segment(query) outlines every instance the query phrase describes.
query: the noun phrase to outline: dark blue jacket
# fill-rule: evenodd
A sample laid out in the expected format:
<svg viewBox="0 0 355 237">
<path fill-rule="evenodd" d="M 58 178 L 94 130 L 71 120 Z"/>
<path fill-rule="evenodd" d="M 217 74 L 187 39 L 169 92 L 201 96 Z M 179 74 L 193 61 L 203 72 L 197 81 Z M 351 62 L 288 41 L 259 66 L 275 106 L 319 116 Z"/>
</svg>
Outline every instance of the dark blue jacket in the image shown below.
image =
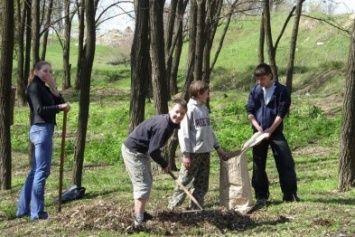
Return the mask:
<svg viewBox="0 0 355 237">
<path fill-rule="evenodd" d="M 248 100 L 248 105 L 247 103 L 246 108 L 248 115 L 253 114 L 256 119 L 258 123 L 264 130 L 271 127 L 276 117 L 279 116 L 283 119 L 288 113 L 291 103 L 291 99 L 289 94 L 285 86 L 276 81 L 275 82 L 276 87 L 272 96 L 268 104 L 266 106 L 264 99 L 262 87 L 259 85 L 255 85 L 250 92 Z M 283 122 L 275 129 L 275 132 L 282 131 L 283 127 Z M 256 131 L 255 127 L 253 126 L 254 131 Z"/>
<path fill-rule="evenodd" d="M 173 133 L 174 129 L 179 129 L 180 125 L 172 122 L 168 113 L 162 115 L 158 115 L 150 119 L 146 120 L 141 123 L 130 133 L 128 137 L 124 142 L 124 144 L 129 150 L 145 154 L 149 154 L 154 161 L 159 164 L 162 168 L 166 168 L 168 166 L 168 162 L 162 157 L 161 153 L 160 148 L 164 146 L 167 141 Z"/>
</svg>

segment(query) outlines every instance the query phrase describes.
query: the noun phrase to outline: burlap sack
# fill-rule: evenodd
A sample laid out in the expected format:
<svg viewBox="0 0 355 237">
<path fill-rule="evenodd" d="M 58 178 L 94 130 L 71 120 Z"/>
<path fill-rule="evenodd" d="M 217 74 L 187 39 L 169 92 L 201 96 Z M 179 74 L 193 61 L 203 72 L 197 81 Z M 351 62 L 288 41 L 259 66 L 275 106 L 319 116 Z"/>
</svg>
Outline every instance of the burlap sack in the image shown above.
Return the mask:
<svg viewBox="0 0 355 237">
<path fill-rule="evenodd" d="M 253 202 L 251 185 L 248 171 L 248 167 L 246 153 L 247 149 L 258 144 L 260 142 L 265 138 L 269 136 L 269 134 L 262 133 L 258 132 L 253 135 L 243 146 L 242 150 L 231 153 L 231 157 L 227 157 L 230 159 L 225 160 L 221 160 L 220 165 L 220 205 L 225 207 L 230 210 L 234 210 L 239 212 L 245 214 L 250 211 L 253 207 Z"/>
</svg>

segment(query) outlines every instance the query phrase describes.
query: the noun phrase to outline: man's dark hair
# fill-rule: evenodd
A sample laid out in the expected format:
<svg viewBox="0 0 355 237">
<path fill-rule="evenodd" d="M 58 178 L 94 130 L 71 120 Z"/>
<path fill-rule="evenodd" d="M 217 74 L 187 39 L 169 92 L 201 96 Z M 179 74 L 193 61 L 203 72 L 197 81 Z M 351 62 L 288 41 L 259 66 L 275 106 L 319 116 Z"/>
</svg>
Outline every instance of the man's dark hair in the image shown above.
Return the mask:
<svg viewBox="0 0 355 237">
<path fill-rule="evenodd" d="M 272 72 L 271 68 L 268 64 L 264 63 L 260 63 L 262 64 L 257 65 L 254 71 L 254 76 L 257 77 L 269 75 L 271 75 L 269 74 L 273 75 Z"/>
<path fill-rule="evenodd" d="M 179 99 L 175 99 L 171 101 L 171 107 L 172 107 L 176 104 L 177 104 L 181 105 L 187 112 L 187 102 L 183 99 L 177 98 Z"/>
</svg>

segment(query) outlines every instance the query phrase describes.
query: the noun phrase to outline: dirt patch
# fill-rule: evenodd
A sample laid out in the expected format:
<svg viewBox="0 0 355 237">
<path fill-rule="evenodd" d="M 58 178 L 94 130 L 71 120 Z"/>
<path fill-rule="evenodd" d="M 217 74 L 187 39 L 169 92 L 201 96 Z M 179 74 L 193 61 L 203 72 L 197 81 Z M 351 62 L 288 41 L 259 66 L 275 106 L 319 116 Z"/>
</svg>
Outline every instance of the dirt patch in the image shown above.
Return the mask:
<svg viewBox="0 0 355 237">
<path fill-rule="evenodd" d="M 143 231 L 152 234 L 172 235 L 176 236 L 186 234 L 197 235 L 206 233 L 213 234 L 222 234 L 228 231 L 238 231 L 243 230 L 247 226 L 251 226 L 255 225 L 254 221 L 248 216 L 244 216 L 234 211 L 220 210 L 209 210 L 204 212 L 196 211 L 197 212 L 168 211 L 164 211 L 153 213 L 154 218 L 145 223 L 146 228 Z M 117 203 L 110 201 L 99 200 L 89 204 L 87 203 L 67 209 L 54 218 L 58 223 L 62 223 L 67 228 L 73 228 L 83 230 L 101 230 L 114 231 L 123 234 L 135 232 L 132 226 L 132 210 Z M 197 233 L 193 232 L 195 226 L 203 227 L 205 233 Z"/>
<path fill-rule="evenodd" d="M 330 154 L 331 150 L 330 148 L 324 147 L 314 146 L 310 146 L 312 147 L 306 147 L 298 149 L 294 151 L 293 150 L 293 154 L 298 156 L 301 155 L 306 155 L 308 156 L 313 155 L 326 156 Z"/>
</svg>

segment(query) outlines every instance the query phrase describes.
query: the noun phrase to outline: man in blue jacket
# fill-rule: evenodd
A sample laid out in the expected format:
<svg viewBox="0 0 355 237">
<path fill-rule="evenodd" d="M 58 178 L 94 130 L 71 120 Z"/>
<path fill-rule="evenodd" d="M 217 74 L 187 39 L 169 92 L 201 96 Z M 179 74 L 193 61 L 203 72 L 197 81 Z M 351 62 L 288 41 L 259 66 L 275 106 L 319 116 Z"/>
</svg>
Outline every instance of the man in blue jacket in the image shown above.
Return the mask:
<svg viewBox="0 0 355 237">
<path fill-rule="evenodd" d="M 269 137 L 265 139 L 259 144 L 253 147 L 253 164 L 252 183 L 257 201 L 256 206 L 266 206 L 266 202 L 269 197 L 269 181 L 265 169 L 268 150 L 268 147 L 271 146 L 279 176 L 280 184 L 283 195 L 283 201 L 290 202 L 299 202 L 300 200 L 297 195 L 297 185 L 295 168 L 295 164 L 289 147 L 286 139 L 283 133 L 283 119 L 288 114 L 291 103 L 291 99 L 286 87 L 278 82 L 273 80 L 273 76 L 271 68 L 268 64 L 262 63 L 255 68 L 254 73 L 257 83 L 251 90 L 249 96 L 246 108 L 254 133 L 259 131 L 265 133 L 270 133 Z"/>
</svg>

